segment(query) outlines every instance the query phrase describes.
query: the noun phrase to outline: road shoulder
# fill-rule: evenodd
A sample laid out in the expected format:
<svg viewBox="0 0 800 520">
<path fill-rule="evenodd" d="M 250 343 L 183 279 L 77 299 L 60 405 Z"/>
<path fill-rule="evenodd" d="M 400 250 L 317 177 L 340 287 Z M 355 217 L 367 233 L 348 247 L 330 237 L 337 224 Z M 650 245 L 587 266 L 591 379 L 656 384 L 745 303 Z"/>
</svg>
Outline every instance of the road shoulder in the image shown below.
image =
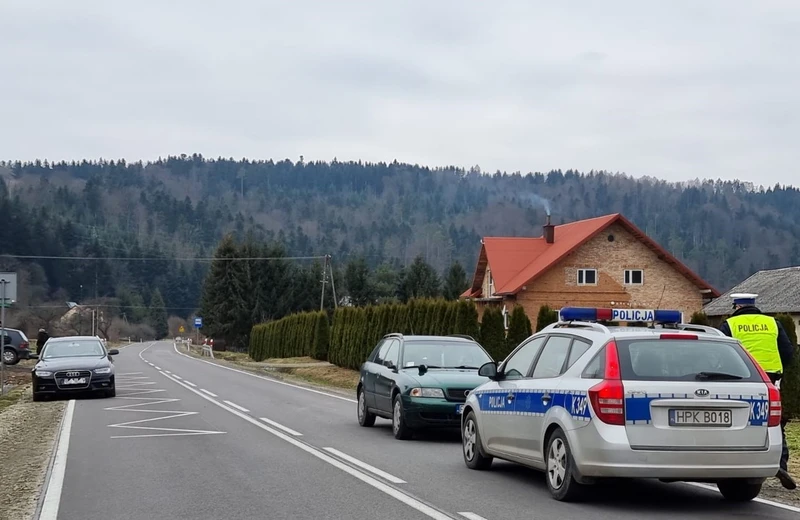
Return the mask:
<svg viewBox="0 0 800 520">
<path fill-rule="evenodd" d="M 31 399 L 30 385 L 25 385 L 22 390 L 23 394 L 17 402 L 0 411 L 0 463 L 3 469 L 0 481 L 0 509 L 3 513 L 3 520 L 26 520 L 31 519 L 41 495 L 56 436 L 59 429 L 67 401 L 56 401 L 33 403 Z"/>
</svg>

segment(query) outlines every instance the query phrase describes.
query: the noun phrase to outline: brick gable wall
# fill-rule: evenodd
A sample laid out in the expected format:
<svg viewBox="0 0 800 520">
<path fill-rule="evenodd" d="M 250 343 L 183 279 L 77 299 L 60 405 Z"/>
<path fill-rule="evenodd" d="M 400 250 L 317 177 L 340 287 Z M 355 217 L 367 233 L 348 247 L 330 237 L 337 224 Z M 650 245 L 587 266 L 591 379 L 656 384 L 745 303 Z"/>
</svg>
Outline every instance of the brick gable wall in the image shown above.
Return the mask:
<svg viewBox="0 0 800 520">
<path fill-rule="evenodd" d="M 702 309 L 703 296 L 695 285 L 636 239 L 618 223 L 592 239 L 553 267 L 543 276 L 531 283 L 516 295 L 516 301 L 524 307 L 534 327 L 540 306 L 546 304 L 556 309 L 566 306 L 637 308 L 652 309 L 656 308 L 681 310 L 687 322 L 693 313 Z M 594 286 L 577 286 L 577 270 L 581 268 L 598 269 L 598 284 Z M 624 286 L 624 269 L 642 269 L 644 273 L 644 284 L 640 286 Z M 609 235 L 614 235 L 614 241 L 607 240 Z"/>
</svg>

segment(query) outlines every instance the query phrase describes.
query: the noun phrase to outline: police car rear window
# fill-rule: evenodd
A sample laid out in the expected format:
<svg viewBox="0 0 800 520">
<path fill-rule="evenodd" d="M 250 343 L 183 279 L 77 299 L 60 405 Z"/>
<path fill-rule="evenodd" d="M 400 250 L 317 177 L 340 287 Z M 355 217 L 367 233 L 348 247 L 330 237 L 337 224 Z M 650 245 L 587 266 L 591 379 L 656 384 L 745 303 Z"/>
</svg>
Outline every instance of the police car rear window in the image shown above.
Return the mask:
<svg viewBox="0 0 800 520">
<path fill-rule="evenodd" d="M 617 340 L 622 380 L 657 381 L 682 381 L 761 382 L 761 377 L 756 367 L 744 351 L 736 343 L 716 341 L 690 340 L 642 339 L 638 340 Z"/>
</svg>

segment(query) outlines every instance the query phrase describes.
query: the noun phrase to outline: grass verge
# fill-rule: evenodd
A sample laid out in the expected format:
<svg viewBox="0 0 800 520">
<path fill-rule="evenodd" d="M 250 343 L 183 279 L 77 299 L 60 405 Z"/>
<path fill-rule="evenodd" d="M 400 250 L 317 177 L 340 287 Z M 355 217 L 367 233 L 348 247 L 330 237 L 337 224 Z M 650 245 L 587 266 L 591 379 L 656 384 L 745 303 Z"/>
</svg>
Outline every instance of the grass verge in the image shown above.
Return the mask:
<svg viewBox="0 0 800 520">
<path fill-rule="evenodd" d="M 0 414 L 6 409 L 23 399 L 26 393 L 30 393 L 30 385 L 25 385 L 21 386 L 16 386 L 1 396 L 0 397 Z"/>
<path fill-rule="evenodd" d="M 246 353 L 215 351 L 214 355 L 217 363 L 231 365 L 256 373 L 264 374 L 284 380 L 308 383 L 315 386 L 319 386 L 348 391 L 354 393 L 359 380 L 359 372 L 332 365 L 300 367 L 293 366 L 284 368 L 279 366 L 268 367 L 264 365 L 288 365 L 317 364 L 321 361 L 308 357 L 280 358 L 268 359 L 261 363 L 253 362 Z M 195 357 L 210 360 L 194 352 L 188 352 L 185 347 L 179 346 L 180 350 Z"/>
<path fill-rule="evenodd" d="M 790 458 L 789 469 L 796 481 L 800 481 L 800 421 L 796 420 L 786 425 L 786 439 L 790 449 Z"/>
</svg>

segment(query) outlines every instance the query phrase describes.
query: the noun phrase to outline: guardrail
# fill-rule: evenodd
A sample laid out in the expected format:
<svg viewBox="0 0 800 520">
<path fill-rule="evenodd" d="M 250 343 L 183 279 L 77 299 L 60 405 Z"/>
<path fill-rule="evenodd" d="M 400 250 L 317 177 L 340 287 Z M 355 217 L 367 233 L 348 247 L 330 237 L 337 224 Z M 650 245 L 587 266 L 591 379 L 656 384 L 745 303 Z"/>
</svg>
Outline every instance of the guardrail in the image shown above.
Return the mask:
<svg viewBox="0 0 800 520">
<path fill-rule="evenodd" d="M 193 343 L 191 338 L 176 338 L 175 342 L 176 345 L 183 344 L 191 353 L 193 348 L 197 348 L 202 356 L 208 356 L 214 360 L 213 345 L 213 340 L 204 340 L 202 344 L 198 345 Z"/>
</svg>

